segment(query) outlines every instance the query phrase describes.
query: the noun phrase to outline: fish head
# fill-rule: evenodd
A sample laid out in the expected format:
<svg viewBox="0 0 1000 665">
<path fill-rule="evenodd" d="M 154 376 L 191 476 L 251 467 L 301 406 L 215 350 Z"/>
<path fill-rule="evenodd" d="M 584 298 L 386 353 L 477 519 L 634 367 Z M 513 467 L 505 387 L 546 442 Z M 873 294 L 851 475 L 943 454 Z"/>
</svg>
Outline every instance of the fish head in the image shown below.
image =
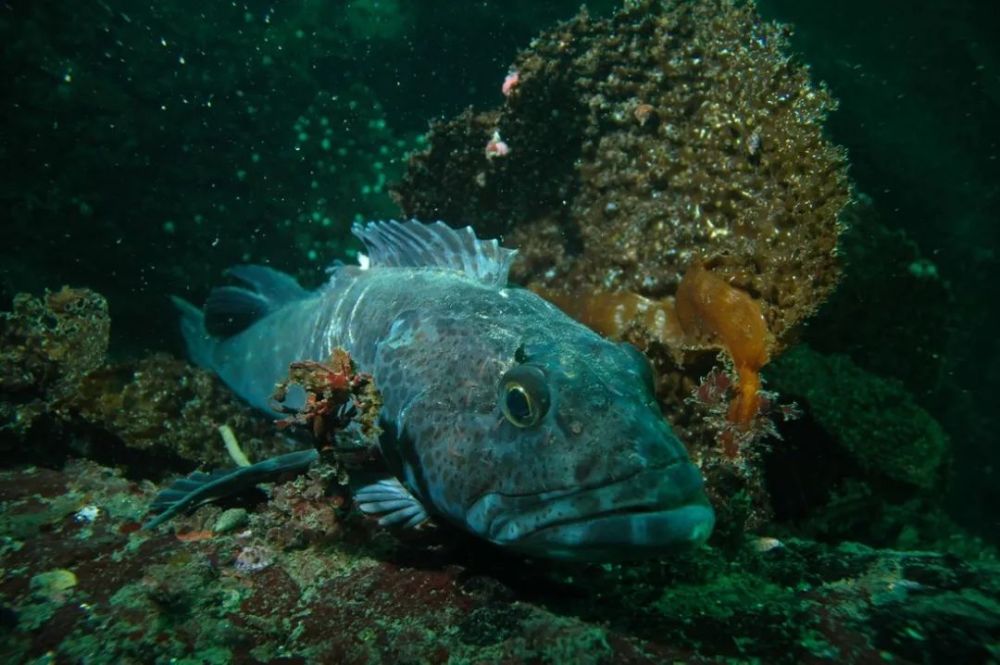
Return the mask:
<svg viewBox="0 0 1000 665">
<path fill-rule="evenodd" d="M 570 337 L 520 343 L 495 373 L 487 373 L 479 391 L 485 406 L 480 411 L 455 409 L 452 425 L 462 429 L 449 439 L 462 462 L 459 468 L 444 454 L 428 461 L 432 475 L 434 465 L 453 466 L 442 477 L 440 503 L 467 529 L 496 544 L 536 556 L 574 560 L 599 561 L 649 558 L 699 545 L 711 534 L 715 515 L 704 494 L 702 476 L 663 417 L 654 394 L 654 375 L 647 359 L 631 345 L 612 343 L 583 328 L 573 328 Z M 463 393 L 476 402 L 476 386 Z"/>
</svg>

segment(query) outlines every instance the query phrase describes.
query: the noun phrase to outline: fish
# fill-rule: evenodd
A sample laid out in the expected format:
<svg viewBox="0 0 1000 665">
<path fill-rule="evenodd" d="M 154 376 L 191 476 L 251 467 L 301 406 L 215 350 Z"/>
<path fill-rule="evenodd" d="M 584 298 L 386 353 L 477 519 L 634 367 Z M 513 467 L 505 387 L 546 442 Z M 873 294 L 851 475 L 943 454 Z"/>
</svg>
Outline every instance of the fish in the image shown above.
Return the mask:
<svg viewBox="0 0 1000 665">
<path fill-rule="evenodd" d="M 355 505 L 384 524 L 413 529 L 429 519 L 441 520 L 501 547 L 534 557 L 596 562 L 652 558 L 701 546 L 711 534 L 715 518 L 699 471 L 665 419 L 655 398 L 653 370 L 644 355 L 631 345 L 607 339 L 574 320 L 531 291 L 508 285 L 508 273 L 517 251 L 477 237 L 473 229 L 410 220 L 358 223 L 351 230 L 365 246 L 362 265 L 335 265 L 325 286 L 308 292 L 290 276 L 265 266 L 236 266 L 229 273 L 247 285 L 215 288 L 201 310 L 178 298 L 182 331 L 192 360 L 215 373 L 248 403 L 272 414 L 269 396 L 295 360 L 327 358 L 337 346 L 347 350 L 360 371 L 371 374 L 382 397 L 380 451 L 387 472 L 353 491 Z M 211 333 L 236 322 L 243 330 L 221 338 Z"/>
</svg>

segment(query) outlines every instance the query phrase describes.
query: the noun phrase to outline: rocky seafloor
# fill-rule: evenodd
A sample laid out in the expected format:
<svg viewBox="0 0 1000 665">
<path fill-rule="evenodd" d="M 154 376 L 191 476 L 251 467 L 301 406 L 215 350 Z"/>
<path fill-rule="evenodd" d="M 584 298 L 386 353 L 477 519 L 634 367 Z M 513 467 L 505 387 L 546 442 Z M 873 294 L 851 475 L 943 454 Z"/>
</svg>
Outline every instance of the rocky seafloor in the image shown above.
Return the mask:
<svg viewBox="0 0 1000 665">
<path fill-rule="evenodd" d="M 9 662 L 274 662 L 401 663 L 912 662 L 989 662 L 997 657 L 1000 628 L 1000 570 L 995 560 L 972 561 L 941 553 L 880 550 L 854 544 L 826 545 L 811 541 L 754 538 L 730 553 L 708 547 L 685 558 L 640 564 L 572 565 L 527 560 L 497 552 L 457 534 L 437 530 L 406 543 L 350 519 L 328 516 L 312 542 L 283 543 L 268 532 L 284 518 L 306 520 L 324 507 L 297 490 L 273 489 L 271 503 L 248 517 L 242 508 L 207 507 L 154 533 L 139 528 L 155 486 L 129 480 L 110 468 L 85 460 L 72 460 L 61 469 L 23 467 L 0 472 L 0 494 L 4 513 L 2 554 L 3 650 Z"/>
</svg>

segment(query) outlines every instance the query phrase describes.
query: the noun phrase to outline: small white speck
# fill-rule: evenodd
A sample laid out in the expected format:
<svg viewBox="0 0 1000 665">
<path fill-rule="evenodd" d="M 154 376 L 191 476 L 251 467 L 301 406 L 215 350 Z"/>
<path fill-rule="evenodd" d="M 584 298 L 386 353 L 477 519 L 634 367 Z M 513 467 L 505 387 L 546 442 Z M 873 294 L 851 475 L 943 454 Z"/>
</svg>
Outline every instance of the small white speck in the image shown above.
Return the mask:
<svg viewBox="0 0 1000 665">
<path fill-rule="evenodd" d="M 83 523 L 92 523 L 100 514 L 100 508 L 95 505 L 88 505 L 76 512 L 74 516 L 75 521 Z"/>
<path fill-rule="evenodd" d="M 753 541 L 753 546 L 756 551 L 761 553 L 784 547 L 784 544 L 779 539 L 771 537 L 760 537 Z"/>
</svg>

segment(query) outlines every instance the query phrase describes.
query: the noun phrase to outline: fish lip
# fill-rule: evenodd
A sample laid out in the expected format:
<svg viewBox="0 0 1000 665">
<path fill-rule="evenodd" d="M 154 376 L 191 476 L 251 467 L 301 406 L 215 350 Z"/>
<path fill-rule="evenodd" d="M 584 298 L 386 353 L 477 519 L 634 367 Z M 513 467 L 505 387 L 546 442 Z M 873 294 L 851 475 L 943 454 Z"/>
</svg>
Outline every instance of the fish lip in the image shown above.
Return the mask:
<svg viewBox="0 0 1000 665">
<path fill-rule="evenodd" d="M 485 493 L 471 506 L 468 515 L 479 522 L 477 530 L 494 543 L 529 553 L 539 553 L 549 557 L 575 559 L 595 559 L 588 553 L 614 546 L 630 550 L 625 556 L 595 557 L 606 559 L 634 558 L 648 556 L 648 552 L 699 544 L 707 538 L 714 524 L 714 514 L 704 494 L 700 471 L 689 460 L 681 459 L 664 466 L 642 469 L 624 478 L 602 485 L 522 495 L 507 495 L 497 492 Z M 581 514 L 544 517 L 560 504 L 573 511 L 572 501 L 581 498 L 624 502 Z M 640 490 L 636 496 L 626 500 L 614 495 L 619 489 L 633 484 Z M 486 518 L 490 508 L 499 508 L 499 513 Z M 647 534 L 653 534 L 652 540 L 646 540 Z"/>
<path fill-rule="evenodd" d="M 693 549 L 705 542 L 711 534 L 715 519 L 714 512 L 706 500 L 668 509 L 637 512 L 614 512 L 545 526 L 531 532 L 512 547 L 525 553 L 566 560 L 587 561 L 622 561 L 648 558 L 663 554 Z M 639 541 L 622 537 L 591 538 L 586 540 L 576 540 L 579 529 L 600 527 L 609 533 L 631 533 L 640 526 L 644 532 L 659 531 L 661 537 L 651 541 Z"/>
</svg>

